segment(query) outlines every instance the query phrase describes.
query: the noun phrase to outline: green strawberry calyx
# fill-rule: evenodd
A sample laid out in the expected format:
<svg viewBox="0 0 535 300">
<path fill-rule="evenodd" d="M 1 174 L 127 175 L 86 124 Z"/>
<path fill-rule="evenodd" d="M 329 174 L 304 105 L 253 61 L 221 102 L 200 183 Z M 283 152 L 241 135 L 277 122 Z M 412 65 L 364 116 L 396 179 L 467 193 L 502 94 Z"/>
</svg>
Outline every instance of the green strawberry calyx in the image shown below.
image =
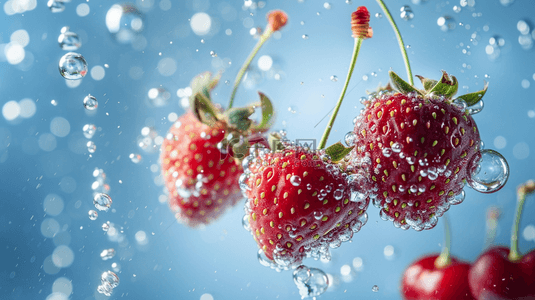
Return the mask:
<svg viewBox="0 0 535 300">
<path fill-rule="evenodd" d="M 389 71 L 391 82 L 394 89 L 404 94 L 415 93 L 422 96 L 439 95 L 446 97 L 446 99 L 450 100 L 454 97 L 458 90 L 458 82 L 455 76 L 449 75 L 446 71 L 442 71 L 442 76 L 439 80 L 435 80 L 416 75 L 420 80 L 424 88 L 419 90 L 402 79 L 395 73 L 393 71 Z M 488 88 L 488 83 L 486 83 L 483 89 L 474 93 L 470 93 L 456 97 L 456 99 L 460 99 L 466 102 L 467 106 L 472 106 L 479 102 L 485 94 Z"/>
<path fill-rule="evenodd" d="M 248 137 L 252 135 L 265 133 L 274 124 L 274 110 L 271 100 L 264 94 L 259 91 L 260 101 L 240 108 L 231 108 L 225 111 L 211 101 L 211 92 L 217 85 L 221 77 L 221 72 L 214 76 L 209 72 L 205 72 L 194 77 L 190 84 L 192 90 L 192 94 L 189 98 L 190 106 L 195 116 L 200 122 L 213 128 L 218 123 L 224 123 L 226 128 L 225 137 L 222 141 L 221 147 L 232 148 L 234 155 L 238 163 L 240 159 L 248 155 L 249 149 Z M 254 113 L 256 108 L 260 108 L 262 112 L 260 121 L 256 122 L 250 118 Z"/>
</svg>

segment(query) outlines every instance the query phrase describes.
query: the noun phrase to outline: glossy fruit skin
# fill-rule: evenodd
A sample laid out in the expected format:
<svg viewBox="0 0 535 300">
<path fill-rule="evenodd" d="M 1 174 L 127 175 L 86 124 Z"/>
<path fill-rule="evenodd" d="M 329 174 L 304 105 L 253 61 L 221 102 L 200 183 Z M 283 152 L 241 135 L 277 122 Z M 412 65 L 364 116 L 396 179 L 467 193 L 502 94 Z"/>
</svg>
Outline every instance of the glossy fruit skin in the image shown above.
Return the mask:
<svg viewBox="0 0 535 300">
<path fill-rule="evenodd" d="M 333 248 L 340 246 L 341 242 L 350 240 L 354 232 L 358 231 L 367 221 L 366 210 L 370 200 L 351 201 L 352 189 L 345 174 L 342 174 L 336 165 L 324 162 L 317 153 L 298 148 L 286 149 L 274 153 L 267 151 L 253 159 L 241 180 L 244 193 L 248 198 L 245 210 L 251 232 L 260 249 L 264 251 L 266 257 L 285 268 L 298 265 L 307 254 L 316 258 L 329 257 L 329 246 Z"/>
<path fill-rule="evenodd" d="M 452 257 L 450 265 L 440 268 L 435 267 L 435 262 L 439 255 L 438 254 L 425 257 L 415 262 L 408 267 L 403 275 L 401 289 L 403 299 L 408 300 L 448 300 L 452 299 L 459 300 L 471 300 L 475 299 L 471 293 L 468 284 L 468 273 L 470 268 L 470 264 L 463 262 Z"/>
<path fill-rule="evenodd" d="M 468 164 L 479 155 L 480 138 L 476 123 L 466 110 L 461 110 L 443 97 L 425 97 L 414 94 L 386 93 L 365 103 L 365 108 L 357 118 L 354 129 L 357 143 L 352 155 L 356 165 L 367 169 L 375 187 L 374 205 L 381 209 L 381 218 L 393 221 L 395 226 L 405 229 L 411 227 L 416 230 L 430 229 L 434 227 L 442 214 L 449 209 L 450 205 L 462 202 L 462 197 L 454 198 L 461 193 L 469 173 Z"/>
<path fill-rule="evenodd" d="M 192 113 L 188 112 L 179 118 L 171 127 L 162 145 L 161 160 L 163 174 L 166 186 L 169 192 L 169 204 L 178 221 L 192 227 L 208 224 L 219 217 L 227 209 L 235 205 L 241 197 L 238 181 L 239 177 L 242 173 L 242 167 L 236 164 L 231 152 L 224 153 L 216 146 L 223 140 L 227 127 L 222 123 L 218 123 L 213 128 L 200 122 Z M 177 180 L 179 184 L 177 189 Z"/>
<path fill-rule="evenodd" d="M 478 299 L 520 299 L 524 300 L 531 299 L 535 299 L 535 251 L 532 251 L 522 257 L 521 261 L 512 262 L 508 259 L 509 249 L 505 247 L 493 247 L 485 252 L 475 261 L 470 270 L 469 275 L 469 282 L 470 288 L 474 296 Z"/>
</svg>

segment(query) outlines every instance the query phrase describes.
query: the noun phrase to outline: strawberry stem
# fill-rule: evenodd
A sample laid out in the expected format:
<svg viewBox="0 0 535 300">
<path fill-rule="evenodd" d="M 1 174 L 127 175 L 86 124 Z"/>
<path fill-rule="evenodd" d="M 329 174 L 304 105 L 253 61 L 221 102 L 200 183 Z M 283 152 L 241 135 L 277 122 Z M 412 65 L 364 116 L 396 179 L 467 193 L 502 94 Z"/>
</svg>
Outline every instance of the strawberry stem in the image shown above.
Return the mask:
<svg viewBox="0 0 535 300">
<path fill-rule="evenodd" d="M 451 255 L 450 251 L 451 247 L 451 233 L 449 219 L 447 215 L 444 215 L 444 226 L 445 240 L 445 244 L 441 253 L 439 257 L 435 260 L 434 264 L 436 268 L 440 269 L 446 267 L 451 264 Z"/>
<path fill-rule="evenodd" d="M 359 37 L 360 38 L 355 38 L 355 42 L 352 57 L 349 68 L 347 77 L 341 94 L 325 130 L 318 147 L 319 149 L 323 149 L 325 146 L 338 112 L 341 106 L 343 100 L 351 78 L 357 59 L 363 39 Z"/>
<path fill-rule="evenodd" d="M 253 50 L 249 55 L 239 71 L 235 80 L 235 81 L 230 99 L 229 104 L 227 108 L 228 109 L 232 108 L 235 96 L 239 85 L 243 77 L 252 61 L 264 43 L 271 37 L 274 32 L 271 26 L 267 26 L 266 30 L 263 33 L 260 37 L 259 40 L 253 49 Z"/>
<path fill-rule="evenodd" d="M 405 46 L 401 35 L 399 29 L 394 20 L 391 14 L 385 4 L 382 0 L 377 0 L 378 3 L 381 7 L 389 21 L 390 21 L 391 25 L 395 32 L 401 52 L 403 56 L 404 61 L 410 85 L 413 86 L 414 82 L 410 64 Z"/>
<path fill-rule="evenodd" d="M 527 195 L 533 193 L 535 190 L 535 181 L 529 179 L 529 181 L 519 186 L 517 193 L 517 205 L 515 214 L 515 218 L 512 229 L 510 251 L 508 256 L 509 260 L 513 262 L 518 261 L 522 259 L 522 255 L 519 250 L 518 243 L 518 237 L 520 222 L 522 214 L 525 201 Z"/>
</svg>

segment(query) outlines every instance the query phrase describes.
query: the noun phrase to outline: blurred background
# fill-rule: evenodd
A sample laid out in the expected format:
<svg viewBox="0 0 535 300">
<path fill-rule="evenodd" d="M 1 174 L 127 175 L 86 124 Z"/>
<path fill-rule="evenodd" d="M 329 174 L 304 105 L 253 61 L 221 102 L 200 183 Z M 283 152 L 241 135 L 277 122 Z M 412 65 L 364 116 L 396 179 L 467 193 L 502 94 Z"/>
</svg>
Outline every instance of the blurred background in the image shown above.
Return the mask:
<svg viewBox="0 0 535 300">
<path fill-rule="evenodd" d="M 97 0 L 75 1 L 0 0 L 0 5 L 0 240 L 0 299 L 203 299 L 300 299 L 290 271 L 278 272 L 261 265 L 257 259 L 257 245 L 242 225 L 243 201 L 214 223 L 202 229 L 192 229 L 177 223 L 169 210 L 158 160 L 159 147 L 170 125 L 187 110 L 190 80 L 202 71 L 224 72 L 212 99 L 226 106 L 235 76 L 266 23 L 266 12 L 281 8 L 290 16 L 287 26 L 266 43 L 253 62 L 237 94 L 235 107 L 257 101 L 259 89 L 273 101 L 278 114 L 274 129 L 285 129 L 290 139 L 319 139 L 344 83 L 353 46 L 350 28 L 350 14 L 361 4 L 369 7 L 374 38 L 364 41 L 346 97 L 328 142 L 342 140 L 362 106 L 358 100 L 382 83 L 387 83 L 390 68 L 406 79 L 403 62 L 393 30 L 374 0 L 267 0 L 263 1 L 169 0 L 134 0 L 130 3 Z M 507 158 L 511 172 L 508 184 L 496 194 L 479 194 L 466 186 L 466 200 L 448 211 L 452 225 L 454 256 L 473 262 L 484 248 L 487 210 L 494 205 L 500 212 L 495 243 L 508 244 L 516 201 L 515 186 L 535 176 L 535 98 L 534 29 L 535 4 L 529 0 L 404 0 L 386 0 L 406 42 L 414 74 L 438 79 L 443 69 L 456 76 L 461 84 L 459 94 L 481 90 L 485 82 L 490 82 L 483 111 L 475 116 L 486 148 L 497 150 Z M 319 268 L 329 275 L 331 286 L 319 299 L 400 299 L 399 284 L 403 269 L 423 254 L 440 252 L 443 242 L 443 220 L 432 230 L 421 232 L 397 230 L 391 222 L 381 221 L 377 208 L 370 206 L 368 223 L 347 243 L 332 251 L 331 262 L 304 260 L 307 266 Z M 529 199 L 521 225 L 520 249 L 524 252 L 535 247 L 535 200 Z M 109 297 L 97 291 L 103 271 L 114 271 L 121 281 Z M 113 201 L 110 209 L 90 218 L 94 192 L 107 192 Z M 86 77 L 66 81 L 57 68 L 61 62 L 69 78 Z"/>
</svg>

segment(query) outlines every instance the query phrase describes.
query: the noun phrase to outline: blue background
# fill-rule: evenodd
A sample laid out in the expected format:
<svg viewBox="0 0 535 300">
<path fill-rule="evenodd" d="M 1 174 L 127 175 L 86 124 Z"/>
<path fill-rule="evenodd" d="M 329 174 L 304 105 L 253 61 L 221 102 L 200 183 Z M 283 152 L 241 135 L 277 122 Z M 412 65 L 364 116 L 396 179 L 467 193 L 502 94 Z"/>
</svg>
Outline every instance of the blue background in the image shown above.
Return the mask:
<svg viewBox="0 0 535 300">
<path fill-rule="evenodd" d="M 261 90 L 272 99 L 278 112 L 275 129 L 287 129 L 289 138 L 320 138 L 328 118 L 316 125 L 334 105 L 342 88 L 353 46 L 349 22 L 351 13 L 360 5 L 366 5 L 372 14 L 373 39 L 364 41 L 349 90 L 330 137 L 332 144 L 352 129 L 352 121 L 362 107 L 358 99 L 388 80 L 387 73 L 391 69 L 406 77 L 397 42 L 387 19 L 373 16 L 381 11 L 375 1 L 354 1 L 331 0 L 331 9 L 325 9 L 324 1 L 266 0 L 264 8 L 248 9 L 242 1 L 190 0 L 173 2 L 169 10 L 158 0 L 139 0 L 135 4 L 144 16 L 146 47 L 118 43 L 106 28 L 105 15 L 114 2 L 93 0 L 86 2 L 72 0 L 63 12 L 53 14 L 42 0 L 34 10 L 9 16 L 0 10 L 0 43 L 5 47 L 14 31 L 24 28 L 30 36 L 25 62 L 13 66 L 0 54 L 0 107 L 12 100 L 32 99 L 36 106 L 35 116 L 9 121 L 0 116 L 0 299 L 45 299 L 51 295 L 53 282 L 61 276 L 72 280 L 73 292 L 69 299 L 108 299 L 96 291 L 101 273 L 111 269 L 111 263 L 119 262 L 121 282 L 109 299 L 199 299 L 208 292 L 215 299 L 300 299 L 290 271 L 278 273 L 259 264 L 256 257 L 257 247 L 249 233 L 241 227 L 243 201 L 216 222 L 203 229 L 191 229 L 176 223 L 166 204 L 159 201 L 164 193 L 158 169 L 158 151 L 149 154 L 138 147 L 142 127 L 149 126 L 164 136 L 171 123 L 167 118 L 172 111 L 179 116 L 185 112 L 175 91 L 188 86 L 192 77 L 206 70 L 216 72 L 224 68 L 222 81 L 214 92 L 213 101 L 226 105 L 232 89 L 232 83 L 242 63 L 256 42 L 247 23 L 253 21 L 253 27 L 265 27 L 265 14 L 272 9 L 283 9 L 289 16 L 289 22 L 280 35 L 268 41 L 259 54 L 273 57 L 273 71 L 262 72 L 256 65 L 238 92 L 236 105 L 244 105 L 257 100 L 256 90 Z M 445 70 L 459 78 L 461 93 L 481 90 L 485 80 L 490 83 L 483 111 L 475 116 L 486 148 L 496 149 L 508 159 L 511 172 L 508 184 L 496 194 L 482 194 L 465 187 L 467 200 L 449 210 L 453 233 L 453 255 L 473 262 L 482 250 L 485 231 L 485 216 L 488 206 L 497 205 L 502 211 L 496 243 L 508 244 L 515 205 L 515 186 L 535 176 L 534 49 L 522 49 L 518 41 L 517 21 L 524 20 L 533 26 L 535 6 L 531 0 L 517 0 L 506 8 L 498 0 L 478 1 L 456 13 L 452 8 L 461 4 L 457 1 L 428 1 L 417 5 L 408 1 L 386 0 L 402 32 L 415 74 L 436 78 Z M 380 219 L 376 207 L 369 207 L 369 222 L 351 241 L 334 250 L 332 262 L 305 260 L 306 265 L 320 268 L 339 280 L 319 299 L 400 299 L 399 284 L 402 272 L 412 261 L 427 253 L 440 252 L 443 241 L 443 221 L 435 229 L 423 232 L 403 231 Z M 57 70 L 58 61 L 66 52 L 58 47 L 57 38 L 63 25 L 80 35 L 83 45 L 78 51 L 86 58 L 89 67 L 109 65 L 102 80 L 94 80 L 89 73 L 76 88 L 69 88 Z M 106 173 L 114 210 L 102 212 L 96 221 L 88 220 L 87 211 L 92 208 L 92 171 L 99 167 Z M 66 137 L 56 137 L 56 146 L 51 152 L 38 148 L 39 136 L 51 132 L 50 123 L 56 117 L 65 118 L 71 126 Z M 75 255 L 71 267 L 45 272 L 45 261 L 58 245 L 67 245 Z M 190 18 L 200 10 L 210 15 L 214 24 L 209 34 L 200 37 L 191 30 Z M 153 107 L 147 99 L 148 89 L 162 85 L 171 93 L 170 103 L 163 107 Z M 64 209 L 58 216 L 51 216 L 44 211 L 44 200 L 48 194 L 56 194 L 63 199 Z M 99 129 L 93 138 L 98 150 L 90 157 L 85 147 L 82 126 L 93 122 Z M 361 257 L 365 267 L 345 282 L 339 272 L 343 265 L 351 265 L 354 257 Z M 53 217 L 60 225 L 59 238 L 46 238 L 40 231 L 42 221 Z M 484 51 L 494 35 L 506 40 L 499 57 L 493 60 Z M 122 229 L 125 243 L 111 241 L 100 226 L 107 221 Z M 535 203 L 531 198 L 526 204 L 521 230 L 535 223 Z M 176 71 L 169 77 L 158 72 L 158 64 L 163 57 L 176 60 Z M 87 113 L 81 101 L 89 93 L 96 96 L 100 104 L 95 113 Z M 453 16 L 456 26 L 452 31 L 442 32 L 436 20 L 445 15 Z M 399 10 L 402 5 L 410 5 L 415 17 L 408 22 L 400 18 Z M 103 261 L 98 255 L 106 248 L 114 248 L 118 254 L 111 260 Z M 83 17 L 77 15 L 76 8 L 82 2 L 90 6 L 90 13 Z M 134 236 L 141 230 L 147 234 L 148 244 L 140 245 Z M 520 237 L 520 250 L 526 252 L 535 244 Z M 135 165 L 128 157 L 130 153 L 141 153 L 144 161 Z M 386 245 L 394 246 L 394 256 L 387 260 L 383 252 Z M 140 76 L 132 76 L 131 67 L 144 71 Z M 531 87 L 522 87 L 522 80 L 527 80 Z M 379 286 L 379 292 L 372 292 L 372 285 Z M 221 67 L 224 58 L 232 63 Z M 339 81 L 329 80 L 335 74 Z"/>
</svg>

